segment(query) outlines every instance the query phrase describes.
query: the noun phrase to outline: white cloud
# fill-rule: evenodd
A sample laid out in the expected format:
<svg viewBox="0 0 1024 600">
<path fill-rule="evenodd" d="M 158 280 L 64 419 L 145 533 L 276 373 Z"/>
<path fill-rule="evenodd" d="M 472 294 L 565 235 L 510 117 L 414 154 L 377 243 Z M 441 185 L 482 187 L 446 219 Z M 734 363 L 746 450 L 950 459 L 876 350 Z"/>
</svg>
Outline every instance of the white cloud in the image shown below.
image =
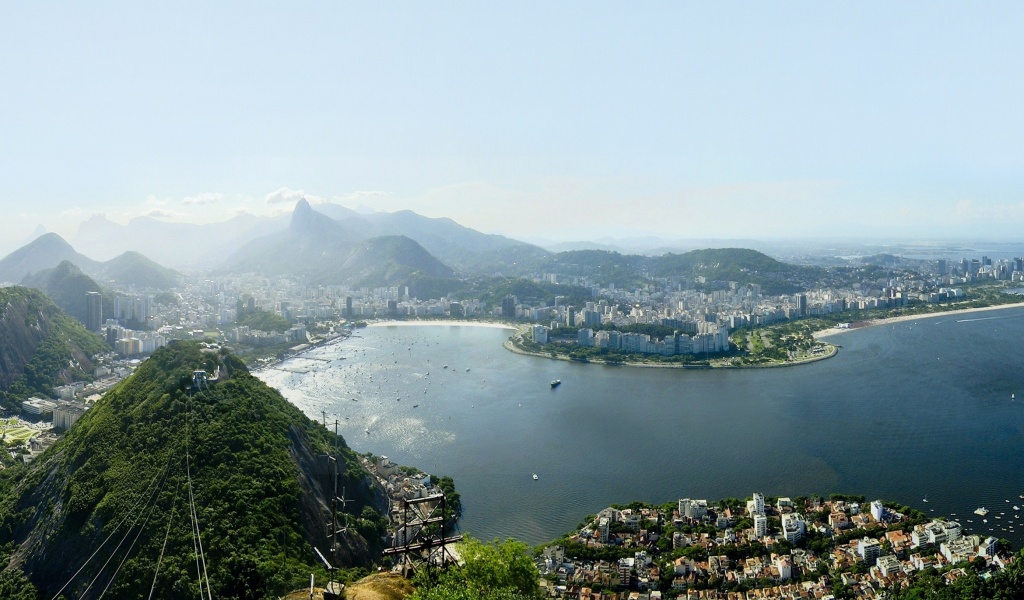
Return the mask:
<svg viewBox="0 0 1024 600">
<path fill-rule="evenodd" d="M 180 213 L 175 213 L 166 209 L 154 208 L 142 214 L 143 216 L 158 219 L 173 219 L 185 216 Z"/>
<path fill-rule="evenodd" d="M 324 203 L 322 197 L 305 193 L 304 190 L 293 190 L 287 187 L 282 187 L 277 190 L 265 196 L 265 203 L 270 204 L 283 204 L 281 203 L 293 204 L 304 198 L 312 204 Z"/>
<path fill-rule="evenodd" d="M 201 205 L 210 204 L 218 202 L 224 198 L 224 194 L 218 193 L 206 192 L 197 194 L 196 195 L 183 198 L 182 204 L 189 205 Z"/>
</svg>

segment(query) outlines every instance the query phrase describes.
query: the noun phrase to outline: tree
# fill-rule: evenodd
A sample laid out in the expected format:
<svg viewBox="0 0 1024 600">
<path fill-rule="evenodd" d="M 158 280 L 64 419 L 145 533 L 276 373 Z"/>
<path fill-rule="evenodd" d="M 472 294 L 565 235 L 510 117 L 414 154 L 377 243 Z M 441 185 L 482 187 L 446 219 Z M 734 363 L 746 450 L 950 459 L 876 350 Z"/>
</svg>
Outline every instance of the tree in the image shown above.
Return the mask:
<svg viewBox="0 0 1024 600">
<path fill-rule="evenodd" d="M 38 596 L 36 588 L 32 585 L 21 571 L 17 569 L 9 569 L 0 572 L 0 597 L 10 600 L 35 600 Z"/>
<path fill-rule="evenodd" d="M 496 540 L 486 543 L 467 537 L 458 547 L 458 552 L 462 559 L 462 564 L 448 569 L 432 580 L 428 570 L 418 573 L 415 583 L 418 590 L 409 598 L 416 600 L 508 600 L 535 598 L 540 598 L 539 573 L 528 553 L 529 548 L 526 544 L 510 538 L 503 541 Z"/>
</svg>

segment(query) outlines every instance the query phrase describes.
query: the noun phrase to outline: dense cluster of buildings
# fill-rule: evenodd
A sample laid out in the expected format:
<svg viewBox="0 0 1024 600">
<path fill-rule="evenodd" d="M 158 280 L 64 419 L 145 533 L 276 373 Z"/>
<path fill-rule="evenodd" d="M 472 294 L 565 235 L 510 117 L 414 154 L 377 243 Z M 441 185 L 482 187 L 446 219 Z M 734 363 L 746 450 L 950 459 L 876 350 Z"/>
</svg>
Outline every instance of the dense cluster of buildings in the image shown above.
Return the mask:
<svg viewBox="0 0 1024 600">
<path fill-rule="evenodd" d="M 677 330 L 670 336 L 659 338 L 646 334 L 605 330 L 597 331 L 587 328 L 582 328 L 576 331 L 575 345 L 582 347 L 591 347 L 623 353 L 658 354 L 664 356 L 687 354 L 719 353 L 728 351 L 730 346 L 728 329 L 715 323 L 702 322 L 694 325 L 701 332 L 690 335 Z M 551 329 L 542 325 L 534 325 L 532 329 L 532 339 L 539 344 L 546 344 L 552 341 Z"/>
<path fill-rule="evenodd" d="M 876 500 L 866 505 L 844 500 L 778 498 L 771 501 L 757 492 L 743 505 L 711 505 L 702 499 L 681 499 L 670 513 L 655 507 L 602 510 L 581 530 L 570 536 L 569 541 L 595 551 L 613 548 L 621 558 L 610 560 L 587 560 L 571 557 L 563 546 L 546 547 L 538 561 L 547 596 L 575 600 L 655 600 L 664 596 L 691 599 L 739 599 L 762 598 L 806 599 L 830 597 L 839 582 L 860 598 L 884 598 L 888 590 L 897 589 L 923 569 L 938 568 L 949 581 L 964 573 L 962 564 L 981 560 L 988 569 L 1004 569 L 1010 558 L 1002 552 L 995 537 L 966 534 L 959 521 L 911 519 Z M 808 544 L 811 538 L 825 543 Z"/>
<path fill-rule="evenodd" d="M 75 382 L 55 387 L 53 398 L 33 396 L 21 402 L 21 417 L 40 433 L 28 439 L 22 449 L 12 448 L 12 456 L 19 457 L 27 462 L 32 460 L 56 440 L 57 434 L 65 432 L 86 413 L 103 394 L 132 373 L 139 361 L 117 360 L 112 354 L 93 357 L 98 364 L 93 373 L 94 379 L 90 382 Z"/>
<path fill-rule="evenodd" d="M 729 333 L 740 327 L 766 325 L 796 318 L 903 305 L 909 302 L 940 302 L 962 297 L 965 283 L 988 280 L 1024 281 L 1024 259 L 998 260 L 983 257 L 955 262 L 933 261 L 930 272 L 915 273 L 908 271 L 885 278 L 846 282 L 845 287 L 813 289 L 789 295 L 768 295 L 756 284 L 741 285 L 736 282 L 655 278 L 628 290 L 589 276 L 566 277 L 556 273 L 539 274 L 533 279 L 543 283 L 561 282 L 589 290 L 591 299 L 575 307 L 559 296 L 552 302 L 523 301 L 510 294 L 491 306 L 476 298 L 416 298 L 407 287 L 353 287 L 342 285 L 307 285 L 291 280 L 265 278 L 257 275 L 227 276 L 187 281 L 168 302 L 168 294 L 118 293 L 113 314 L 103 318 L 101 297 L 94 292 L 86 296 L 89 329 L 104 332 L 112 348 L 124 356 L 146 356 L 172 339 L 216 336 L 232 343 L 262 346 L 305 342 L 304 331 L 297 328 L 281 333 L 233 327 L 241 314 L 259 309 L 281 315 L 294 325 L 308 327 L 316 323 L 383 318 L 473 318 L 488 317 L 535 322 L 534 339 L 542 344 L 552 339 L 611 351 L 666 355 L 715 353 L 727 350 Z M 678 334 L 657 338 L 626 331 L 631 324 L 667 326 Z M 576 337 L 565 340 L 565 331 Z"/>
</svg>

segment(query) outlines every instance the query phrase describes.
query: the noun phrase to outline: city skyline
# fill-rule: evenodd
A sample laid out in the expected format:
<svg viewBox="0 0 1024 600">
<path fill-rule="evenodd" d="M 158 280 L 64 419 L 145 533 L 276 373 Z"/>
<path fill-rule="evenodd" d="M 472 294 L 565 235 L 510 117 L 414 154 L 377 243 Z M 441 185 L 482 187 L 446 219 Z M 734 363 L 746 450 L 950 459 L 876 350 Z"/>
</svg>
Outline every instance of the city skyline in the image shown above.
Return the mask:
<svg viewBox="0 0 1024 600">
<path fill-rule="evenodd" d="M 1019 72 L 1024 46 L 1018 40 L 1024 8 L 1007 2 L 968 6 L 912 3 L 895 7 L 879 3 L 838 6 L 804 3 L 770 6 L 655 4 L 629 8 L 608 4 L 524 4 L 506 8 L 457 3 L 396 9 L 311 2 L 297 6 L 189 5 L 157 8 L 118 3 L 90 7 L 6 5 L 0 9 L 0 50 L 14 59 L 0 66 L 0 76 L 13 94 L 4 95 L 0 172 L 6 184 L 0 203 L 6 214 L 0 234 L 9 244 L 28 237 L 39 224 L 72 240 L 78 223 L 97 213 L 122 224 L 140 216 L 191 222 L 218 222 L 243 212 L 264 216 L 289 212 L 299 198 L 386 211 L 409 209 L 430 217 L 446 217 L 483 232 L 557 241 L 652 235 L 674 238 L 912 237 L 917 238 L 1014 238 L 1024 222 L 1024 121 L 1015 105 L 1024 88 Z"/>
</svg>

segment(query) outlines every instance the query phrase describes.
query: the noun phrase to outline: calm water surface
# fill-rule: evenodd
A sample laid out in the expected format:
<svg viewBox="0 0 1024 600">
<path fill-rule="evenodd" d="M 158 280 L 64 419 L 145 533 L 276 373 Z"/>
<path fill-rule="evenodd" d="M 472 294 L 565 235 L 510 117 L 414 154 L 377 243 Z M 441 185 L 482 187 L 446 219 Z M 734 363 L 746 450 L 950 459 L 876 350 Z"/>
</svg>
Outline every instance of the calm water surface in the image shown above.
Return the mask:
<svg viewBox="0 0 1024 600">
<path fill-rule="evenodd" d="M 509 536 L 537 544 L 572 530 L 583 516 L 615 503 L 643 500 L 657 503 L 688 497 L 715 499 L 728 496 L 854 493 L 896 501 L 936 514 L 956 514 L 969 530 L 1010 538 L 1020 548 L 1024 531 L 1024 513 L 1011 508 L 1024 505 L 1021 465 L 1024 454 L 1024 309 L 1003 309 L 871 327 L 838 335 L 830 340 L 843 346 L 837 358 L 784 369 L 714 370 L 645 369 L 578 364 L 512 354 L 500 347 L 510 331 L 496 328 L 448 326 L 373 326 L 342 342 L 317 349 L 258 375 L 318 421 L 325 410 L 353 449 L 388 456 L 396 462 L 454 478 L 464 502 L 463 530 L 483 539 Z M 970 512 L 980 505 L 992 509 L 987 526 Z M 557 377 L 563 385 L 552 390 L 548 383 Z"/>
</svg>

